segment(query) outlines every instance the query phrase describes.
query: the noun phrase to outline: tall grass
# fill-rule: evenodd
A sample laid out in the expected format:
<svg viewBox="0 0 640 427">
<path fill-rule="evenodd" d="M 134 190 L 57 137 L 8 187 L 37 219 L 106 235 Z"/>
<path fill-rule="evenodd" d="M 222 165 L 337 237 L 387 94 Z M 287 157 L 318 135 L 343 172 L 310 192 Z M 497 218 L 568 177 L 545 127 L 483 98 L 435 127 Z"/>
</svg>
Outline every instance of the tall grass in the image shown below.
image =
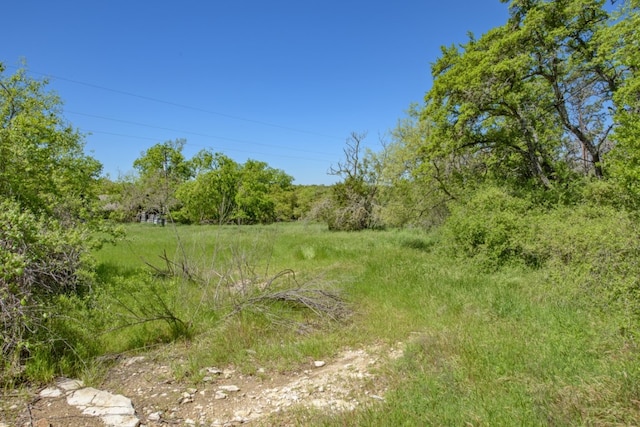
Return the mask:
<svg viewBox="0 0 640 427">
<path fill-rule="evenodd" d="M 232 363 L 249 374 L 262 367 L 286 371 L 312 358 L 329 358 L 343 347 L 404 343 L 404 356 L 380 373 L 391 388 L 383 403 L 370 405 L 353 412 L 311 417 L 315 425 L 632 425 L 640 423 L 640 366 L 635 335 L 622 329 L 617 311 L 607 312 L 606 305 L 594 305 L 593 295 L 586 295 L 581 274 L 566 274 L 556 266 L 532 269 L 524 264 L 510 264 L 494 270 L 450 255 L 450 249 L 440 250 L 445 241 L 438 235 L 412 230 L 397 231 L 329 232 L 316 225 L 284 224 L 267 226 L 233 227 L 180 226 L 176 230 L 145 225 L 128 226 L 126 243 L 104 248 L 98 254 L 100 273 L 106 288 L 157 280 L 145 262 L 162 264 L 161 253 L 174 260 L 188 259 L 189 267 L 202 272 L 233 268 L 239 261 L 251 266 L 252 274 L 268 278 L 285 269 L 294 270 L 297 282 L 315 283 L 341 290 L 353 313 L 341 323 L 325 320 L 285 303 L 272 304 L 267 311 L 247 311 L 226 319 L 224 309 L 214 305 L 215 300 L 202 297 L 202 284 L 186 281 L 168 282 L 166 300 L 180 302 L 172 308 L 191 325 L 193 333 L 182 349 L 189 362 L 179 374 L 198 380 L 198 370 L 204 366 Z M 146 323 L 104 335 L 104 352 L 118 352 L 176 339 L 163 323 Z"/>
</svg>

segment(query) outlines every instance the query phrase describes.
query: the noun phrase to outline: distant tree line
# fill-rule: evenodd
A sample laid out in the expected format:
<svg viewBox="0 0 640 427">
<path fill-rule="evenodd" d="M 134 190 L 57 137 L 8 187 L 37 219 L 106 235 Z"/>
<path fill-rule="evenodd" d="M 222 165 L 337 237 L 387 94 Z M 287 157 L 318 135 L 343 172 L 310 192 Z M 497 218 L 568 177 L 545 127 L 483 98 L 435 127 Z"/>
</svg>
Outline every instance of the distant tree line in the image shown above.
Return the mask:
<svg viewBox="0 0 640 427">
<path fill-rule="evenodd" d="M 141 215 L 154 215 L 182 223 L 205 224 L 262 224 L 300 219 L 310 208 L 312 202 L 327 190 L 324 186 L 293 186 L 293 178 L 283 171 L 271 167 L 265 162 L 250 159 L 242 164 L 221 153 L 203 150 L 190 159 L 186 159 L 182 152 L 187 141 L 181 139 L 157 144 L 142 153 L 133 165 L 138 174 L 113 181 L 103 179 L 102 188 L 106 197 L 103 204 L 110 213 L 111 218 L 121 221 L 136 221 L 141 219 Z"/>
</svg>

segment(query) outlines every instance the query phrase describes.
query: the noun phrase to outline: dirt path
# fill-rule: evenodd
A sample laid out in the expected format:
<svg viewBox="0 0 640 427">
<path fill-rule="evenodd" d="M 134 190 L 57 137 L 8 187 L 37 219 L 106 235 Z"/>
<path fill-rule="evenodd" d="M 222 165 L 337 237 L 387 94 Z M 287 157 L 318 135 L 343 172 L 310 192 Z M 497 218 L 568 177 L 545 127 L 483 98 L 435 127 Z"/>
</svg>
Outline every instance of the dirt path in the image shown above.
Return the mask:
<svg viewBox="0 0 640 427">
<path fill-rule="evenodd" d="M 149 356 L 137 356 L 120 360 L 109 372 L 104 382 L 98 388 L 108 394 L 112 394 L 121 400 L 123 396 L 130 399 L 139 425 L 148 427 L 171 426 L 232 426 L 247 423 L 254 425 L 286 425 L 287 413 L 298 408 L 316 408 L 323 412 L 352 410 L 361 405 L 383 401 L 385 392 L 384 381 L 380 381 L 379 373 L 385 364 L 401 355 L 400 350 L 379 346 L 360 349 L 347 349 L 331 360 L 310 362 L 297 370 L 284 374 L 257 369 L 257 375 L 244 376 L 232 367 L 209 367 L 202 370 L 203 380 L 196 385 L 175 380 L 170 364 L 180 363 L 179 359 L 168 362 L 158 361 Z M 105 419 L 95 415 L 95 409 L 70 405 L 70 391 L 51 392 L 57 388 L 54 384 L 31 401 L 27 410 L 21 411 L 16 425 L 0 422 L 0 427 L 19 426 L 53 427 L 72 426 L 105 427 Z M 126 425 L 114 423 L 110 425 Z"/>
</svg>

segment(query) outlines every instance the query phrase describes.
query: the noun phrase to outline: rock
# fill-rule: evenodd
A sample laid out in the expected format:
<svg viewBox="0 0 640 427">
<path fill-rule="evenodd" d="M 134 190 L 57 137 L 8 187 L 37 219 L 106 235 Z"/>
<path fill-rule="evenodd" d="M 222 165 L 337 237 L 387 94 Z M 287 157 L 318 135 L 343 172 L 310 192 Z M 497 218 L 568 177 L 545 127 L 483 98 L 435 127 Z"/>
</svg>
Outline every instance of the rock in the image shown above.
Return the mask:
<svg viewBox="0 0 640 427">
<path fill-rule="evenodd" d="M 234 385 L 221 385 L 223 386 L 219 386 L 218 389 L 223 391 L 230 392 L 236 392 L 240 391 L 240 388 L 238 386 Z"/>
<path fill-rule="evenodd" d="M 67 392 L 77 390 L 83 387 L 85 387 L 84 386 L 83 382 L 79 380 L 67 379 L 63 379 L 63 380 L 57 383 L 57 387 L 58 387 Z"/>
<path fill-rule="evenodd" d="M 227 394 L 221 391 L 217 391 L 214 396 L 214 399 L 217 400 L 222 400 L 227 398 Z"/>
<path fill-rule="evenodd" d="M 147 420 L 152 421 L 159 421 L 161 418 L 162 412 L 158 411 L 159 412 L 154 412 L 150 414 L 147 416 Z"/>
<path fill-rule="evenodd" d="M 326 365 L 326 362 L 322 361 L 314 361 L 314 365 L 317 369 L 318 368 L 322 367 Z"/>
<path fill-rule="evenodd" d="M 62 395 L 62 391 L 58 388 L 54 387 L 48 387 L 50 388 L 46 388 L 41 391 L 40 390 L 39 396 L 42 398 L 54 398 L 59 397 Z"/>
<path fill-rule="evenodd" d="M 186 395 L 187 396 L 183 395 L 179 401 L 179 404 L 193 403 L 193 397 L 190 395 L 185 393 Z"/>
<path fill-rule="evenodd" d="M 115 395 L 108 392 L 89 387 L 76 390 L 67 396 L 67 403 L 78 408 L 86 415 L 100 417 L 105 424 L 110 427 L 137 427 L 139 424 L 139 419 L 135 416 L 135 412 L 131 400 L 121 395 Z"/>
</svg>

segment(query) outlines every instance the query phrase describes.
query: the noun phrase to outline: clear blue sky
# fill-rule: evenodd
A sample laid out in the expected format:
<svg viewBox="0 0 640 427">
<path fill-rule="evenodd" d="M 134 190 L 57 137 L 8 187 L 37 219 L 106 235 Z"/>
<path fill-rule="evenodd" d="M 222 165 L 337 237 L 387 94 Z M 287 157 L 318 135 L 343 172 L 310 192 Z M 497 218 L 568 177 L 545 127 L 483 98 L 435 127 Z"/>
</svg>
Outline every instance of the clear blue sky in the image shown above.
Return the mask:
<svg viewBox="0 0 640 427">
<path fill-rule="evenodd" d="M 0 61 L 8 67 L 5 74 L 13 73 L 23 58 L 33 78 L 50 77 L 50 86 L 64 100 L 64 114 L 69 122 L 87 134 L 86 151 L 104 164 L 104 172 L 114 178 L 132 171 L 132 164 L 142 151 L 159 142 L 185 137 L 187 158 L 206 147 L 243 162 L 248 158 L 260 160 L 293 176 L 298 184 L 329 184 L 336 180 L 326 170 L 342 159 L 344 143 L 350 133 L 368 131 L 367 146 L 377 150 L 380 137 L 393 128 L 411 103 L 421 101 L 431 85 L 430 64 L 440 55 L 440 46 L 465 42 L 469 30 L 477 36 L 507 21 L 507 5 L 495 0 L 422 1 L 334 0 L 205 0 L 167 1 L 163 0 L 51 1 L 22 0 L 5 2 L 2 8 Z"/>
</svg>

